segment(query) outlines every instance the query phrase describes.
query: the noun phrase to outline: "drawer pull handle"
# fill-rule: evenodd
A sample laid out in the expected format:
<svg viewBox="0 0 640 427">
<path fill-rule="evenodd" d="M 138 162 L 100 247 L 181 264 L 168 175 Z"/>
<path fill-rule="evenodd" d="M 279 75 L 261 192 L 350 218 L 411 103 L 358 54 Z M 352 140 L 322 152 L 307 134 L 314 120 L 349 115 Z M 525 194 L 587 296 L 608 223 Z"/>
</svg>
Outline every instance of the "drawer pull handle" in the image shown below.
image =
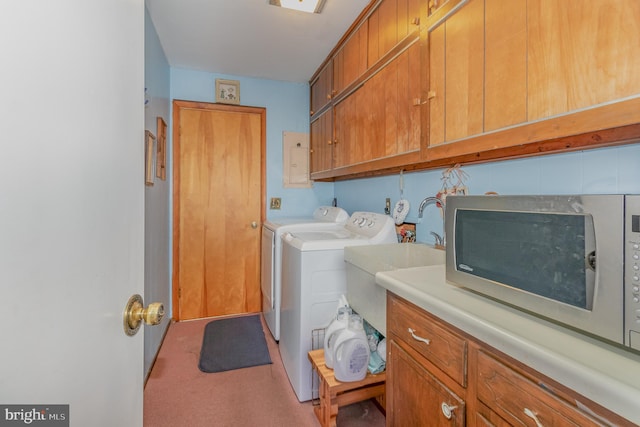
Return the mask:
<svg viewBox="0 0 640 427">
<path fill-rule="evenodd" d="M 444 402 L 441 405 L 441 409 L 443 414 L 447 419 L 451 419 L 453 415 L 453 411 L 458 407 L 456 406 L 451 406 Z"/>
<path fill-rule="evenodd" d="M 542 423 L 539 421 L 536 415 L 533 411 L 528 408 L 525 408 L 524 410 L 524 414 L 529 417 L 533 419 L 535 422 L 537 427 L 543 427 Z"/>
<path fill-rule="evenodd" d="M 430 345 L 430 340 L 419 336 L 415 335 L 415 330 L 411 328 L 408 328 L 408 331 L 411 335 L 413 339 L 424 343 L 427 345 Z"/>
</svg>

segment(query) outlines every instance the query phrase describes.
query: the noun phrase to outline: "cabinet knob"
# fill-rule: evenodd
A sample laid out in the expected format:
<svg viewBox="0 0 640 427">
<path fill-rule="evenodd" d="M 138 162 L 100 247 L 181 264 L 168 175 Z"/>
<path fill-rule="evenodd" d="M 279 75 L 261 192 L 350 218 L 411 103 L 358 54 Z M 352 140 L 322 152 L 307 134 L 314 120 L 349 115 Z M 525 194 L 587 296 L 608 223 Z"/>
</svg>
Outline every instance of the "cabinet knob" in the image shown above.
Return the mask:
<svg viewBox="0 0 640 427">
<path fill-rule="evenodd" d="M 327 93 L 327 99 L 330 100 L 332 99 L 332 96 L 330 92 L 328 95 Z"/>
<path fill-rule="evenodd" d="M 310 112 L 311 117 L 312 115 L 313 117 L 314 112 L 312 109 Z"/>
<path fill-rule="evenodd" d="M 332 145 L 333 143 L 333 141 L 329 140 L 327 142 L 328 145 Z"/>
<path fill-rule="evenodd" d="M 456 406 L 451 406 L 444 402 L 442 402 L 441 407 L 442 412 L 446 419 L 451 419 L 453 415 L 453 411 L 458 407 Z"/>
</svg>

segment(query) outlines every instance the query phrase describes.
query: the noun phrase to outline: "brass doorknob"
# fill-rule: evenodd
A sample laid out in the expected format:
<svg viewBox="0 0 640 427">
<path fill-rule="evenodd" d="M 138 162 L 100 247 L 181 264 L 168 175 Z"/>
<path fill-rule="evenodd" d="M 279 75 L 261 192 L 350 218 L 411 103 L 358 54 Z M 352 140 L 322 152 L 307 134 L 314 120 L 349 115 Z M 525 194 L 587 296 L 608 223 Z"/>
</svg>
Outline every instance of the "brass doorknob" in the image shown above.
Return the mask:
<svg viewBox="0 0 640 427">
<path fill-rule="evenodd" d="M 135 335 L 143 322 L 149 325 L 159 325 L 165 313 L 163 304 L 158 302 L 150 304 L 145 309 L 143 305 L 143 300 L 141 296 L 137 294 L 131 297 L 128 302 L 123 313 L 123 324 L 125 333 L 129 336 Z"/>
<path fill-rule="evenodd" d="M 256 229 L 258 226 L 257 222 L 255 221 L 254 220 L 251 224 L 251 227 L 254 229 Z"/>
</svg>

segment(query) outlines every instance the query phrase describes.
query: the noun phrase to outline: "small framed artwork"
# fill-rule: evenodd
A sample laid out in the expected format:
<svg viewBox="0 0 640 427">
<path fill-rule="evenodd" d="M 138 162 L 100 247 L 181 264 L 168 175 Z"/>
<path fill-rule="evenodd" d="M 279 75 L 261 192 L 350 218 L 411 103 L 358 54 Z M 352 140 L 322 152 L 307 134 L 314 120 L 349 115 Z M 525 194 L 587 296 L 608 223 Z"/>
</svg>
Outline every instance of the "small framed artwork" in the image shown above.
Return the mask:
<svg viewBox="0 0 640 427">
<path fill-rule="evenodd" d="M 155 168 L 155 137 L 148 129 L 145 133 L 145 184 L 149 186 L 153 186 L 154 182 Z"/>
<path fill-rule="evenodd" d="M 157 142 L 155 176 L 163 180 L 166 180 L 166 130 L 167 126 L 163 118 L 158 116 L 157 119 Z"/>
<path fill-rule="evenodd" d="M 222 103 L 233 104 L 240 104 L 240 83 L 236 80 L 232 80 L 216 79 L 216 102 Z"/>
</svg>

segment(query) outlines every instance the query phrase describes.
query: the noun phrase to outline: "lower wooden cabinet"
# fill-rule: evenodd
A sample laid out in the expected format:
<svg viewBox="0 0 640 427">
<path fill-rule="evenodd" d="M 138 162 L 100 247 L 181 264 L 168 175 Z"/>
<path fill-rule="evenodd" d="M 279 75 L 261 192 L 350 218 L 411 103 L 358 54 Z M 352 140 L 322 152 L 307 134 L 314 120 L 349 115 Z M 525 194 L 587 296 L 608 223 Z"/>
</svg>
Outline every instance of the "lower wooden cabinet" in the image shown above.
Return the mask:
<svg viewBox="0 0 640 427">
<path fill-rule="evenodd" d="M 388 292 L 387 303 L 387 426 L 486 426 L 504 427 L 509 426 L 554 427 L 631 426 L 635 425 L 562 385 L 458 329 L 394 294 Z"/>
<path fill-rule="evenodd" d="M 576 426 L 598 426 L 602 425 L 572 406 L 543 389 L 537 384 L 521 375 L 511 368 L 482 350 L 478 350 L 477 399 L 486 405 L 479 408 L 479 413 L 485 416 L 493 418 L 493 414 L 497 415 L 509 425 Z"/>
<path fill-rule="evenodd" d="M 419 362 L 402 349 L 395 340 L 391 339 L 388 344 L 387 395 L 387 410 L 387 424 L 395 426 L 423 426 L 427 427 L 454 426 L 461 427 L 465 425 L 465 404 L 464 400 L 442 383 Z M 394 377 L 390 382 L 389 377 Z"/>
</svg>

